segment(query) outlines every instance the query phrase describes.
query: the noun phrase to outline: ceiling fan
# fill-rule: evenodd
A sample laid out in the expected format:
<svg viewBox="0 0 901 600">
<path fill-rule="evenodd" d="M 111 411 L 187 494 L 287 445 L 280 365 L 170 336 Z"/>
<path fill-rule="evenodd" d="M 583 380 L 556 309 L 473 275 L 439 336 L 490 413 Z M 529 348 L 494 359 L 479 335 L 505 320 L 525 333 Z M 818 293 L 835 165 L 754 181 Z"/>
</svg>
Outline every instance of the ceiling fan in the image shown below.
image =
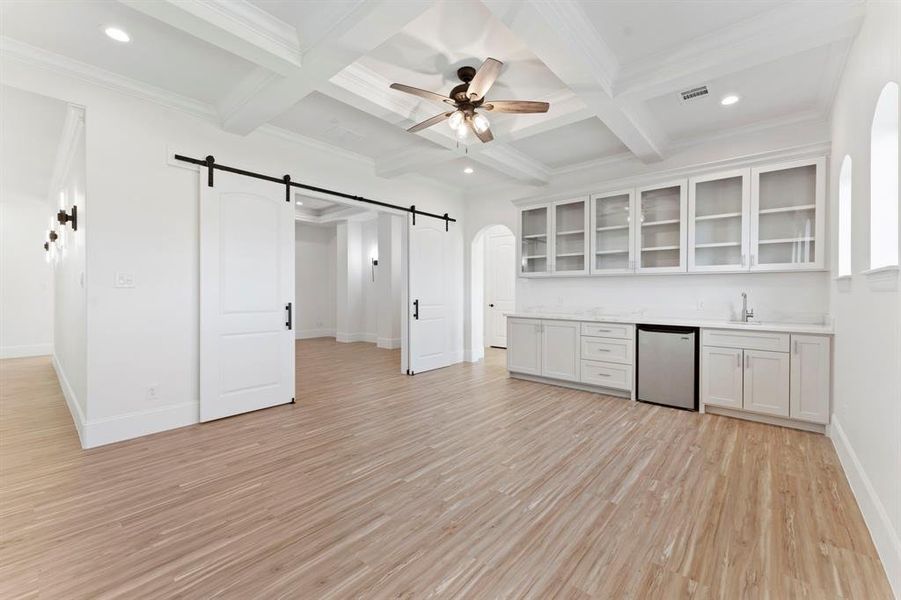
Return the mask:
<svg viewBox="0 0 901 600">
<path fill-rule="evenodd" d="M 490 101 L 485 99 L 485 95 L 498 77 L 503 63 L 493 58 L 487 58 L 477 70 L 469 65 L 457 69 L 457 75 L 463 83 L 454 87 L 448 96 L 393 82 L 389 87 L 406 93 L 453 106 L 456 109 L 441 113 L 411 127 L 407 131 L 416 132 L 446 120 L 457 135 L 458 139 L 464 139 L 471 130 L 481 142 L 486 143 L 494 139 L 487 117 L 476 109 L 501 113 L 546 113 L 549 108 L 549 102 L 508 100 Z"/>
</svg>

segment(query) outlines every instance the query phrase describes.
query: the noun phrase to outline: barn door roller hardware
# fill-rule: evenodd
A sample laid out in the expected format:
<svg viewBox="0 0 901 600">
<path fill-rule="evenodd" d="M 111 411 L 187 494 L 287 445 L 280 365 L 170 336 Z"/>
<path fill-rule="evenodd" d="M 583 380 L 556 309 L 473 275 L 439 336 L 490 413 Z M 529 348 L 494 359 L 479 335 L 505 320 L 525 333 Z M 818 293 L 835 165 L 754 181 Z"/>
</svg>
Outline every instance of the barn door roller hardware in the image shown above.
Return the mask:
<svg viewBox="0 0 901 600">
<path fill-rule="evenodd" d="M 449 230 L 449 222 L 456 222 L 455 218 L 450 218 L 447 213 L 440 215 L 416 209 L 415 205 L 409 207 L 405 207 L 389 203 L 296 182 L 291 179 L 290 175 L 285 175 L 281 177 L 275 177 L 224 165 L 216 162 L 211 154 L 204 159 L 200 159 L 174 154 L 175 159 L 207 168 L 207 187 L 214 187 L 214 171 L 219 170 L 280 184 L 286 186 L 286 201 L 290 202 L 290 188 L 294 187 L 330 195 L 355 201 L 405 212 L 412 213 L 414 226 L 416 217 L 420 215 L 441 220 L 445 222 L 446 231 Z"/>
</svg>

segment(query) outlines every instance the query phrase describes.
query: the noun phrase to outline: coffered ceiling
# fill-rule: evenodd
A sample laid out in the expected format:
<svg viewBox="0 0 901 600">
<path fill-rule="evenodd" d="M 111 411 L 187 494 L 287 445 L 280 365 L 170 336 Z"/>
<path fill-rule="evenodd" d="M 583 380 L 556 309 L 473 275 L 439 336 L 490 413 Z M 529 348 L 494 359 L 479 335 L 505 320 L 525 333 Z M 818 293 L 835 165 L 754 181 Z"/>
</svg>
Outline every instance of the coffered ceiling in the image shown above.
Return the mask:
<svg viewBox="0 0 901 600">
<path fill-rule="evenodd" d="M 560 170 L 587 169 L 599 161 L 638 158 L 648 164 L 674 154 L 683 145 L 801 120 L 825 120 L 850 44 L 862 21 L 863 3 L 857 0 L 789 1 L 559 0 L 350 0 L 339 2 L 299 2 L 292 0 L 71 0 L 67 2 L 34 0 L 0 2 L 0 30 L 3 54 L 75 69 L 134 90 L 144 89 L 152 100 L 189 108 L 216 120 L 227 130 L 242 135 L 264 126 L 371 163 L 377 175 L 390 178 L 414 175 L 466 187 L 514 183 L 541 186 Z M 446 94 L 457 82 L 456 69 L 465 65 L 477 66 L 488 56 L 504 61 L 504 68 L 488 98 L 549 101 L 552 108 L 544 115 L 489 114 L 495 142 L 460 144 L 444 123 L 412 135 L 404 129 L 443 110 L 442 106 L 388 89 L 394 81 Z M 102 35 L 110 24 L 128 31 L 132 42 L 120 45 Z M 707 85 L 709 96 L 684 103 L 679 91 Z M 723 107 L 719 100 L 728 93 L 740 96 L 739 103 Z"/>
</svg>

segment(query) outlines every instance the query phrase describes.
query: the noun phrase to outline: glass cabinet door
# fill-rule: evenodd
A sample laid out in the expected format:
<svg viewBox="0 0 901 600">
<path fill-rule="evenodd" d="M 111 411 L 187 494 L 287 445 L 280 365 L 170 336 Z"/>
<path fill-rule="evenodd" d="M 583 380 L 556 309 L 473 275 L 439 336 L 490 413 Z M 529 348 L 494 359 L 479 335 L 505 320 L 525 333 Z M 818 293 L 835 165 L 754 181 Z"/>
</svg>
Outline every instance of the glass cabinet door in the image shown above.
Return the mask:
<svg viewBox="0 0 901 600">
<path fill-rule="evenodd" d="M 549 209 L 546 205 L 533 208 L 523 209 L 520 215 L 521 221 L 520 226 L 521 238 L 520 273 L 525 275 L 532 274 L 543 274 L 549 271 L 548 249 L 549 227 Z"/>
<path fill-rule="evenodd" d="M 690 271 L 728 271 L 748 269 L 749 240 L 750 173 L 747 168 L 689 179 L 689 200 L 688 267 Z"/>
<path fill-rule="evenodd" d="M 638 247 L 638 271 L 672 272 L 685 270 L 684 239 L 686 208 L 686 185 L 684 180 L 665 185 L 639 189 L 637 198 L 638 208 L 636 231 Z"/>
<path fill-rule="evenodd" d="M 823 251 L 824 217 L 822 204 L 824 196 L 824 159 L 817 159 L 752 170 L 753 182 L 751 232 L 751 270 L 773 270 L 791 268 L 821 268 L 823 264 Z"/>
<path fill-rule="evenodd" d="M 554 203 L 554 259 L 552 267 L 553 271 L 559 273 L 586 273 L 588 264 L 586 258 L 587 237 L 585 232 L 587 208 L 585 199 L 574 201 L 566 201 Z"/>
<path fill-rule="evenodd" d="M 633 269 L 632 213 L 634 193 L 630 190 L 592 196 L 591 203 L 591 273 L 607 273 L 628 272 Z"/>
</svg>

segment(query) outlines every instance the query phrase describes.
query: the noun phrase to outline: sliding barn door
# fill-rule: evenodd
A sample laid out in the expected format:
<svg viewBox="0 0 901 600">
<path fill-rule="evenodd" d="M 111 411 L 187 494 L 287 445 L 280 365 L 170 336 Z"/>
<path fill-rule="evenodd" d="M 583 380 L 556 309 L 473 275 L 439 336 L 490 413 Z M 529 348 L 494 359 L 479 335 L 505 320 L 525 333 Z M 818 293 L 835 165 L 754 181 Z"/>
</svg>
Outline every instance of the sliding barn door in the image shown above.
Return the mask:
<svg viewBox="0 0 901 600">
<path fill-rule="evenodd" d="M 462 361 L 462 243 L 455 223 L 449 223 L 449 231 L 445 231 L 445 222 L 419 215 L 414 226 L 411 221 L 409 232 L 409 344 L 409 371 L 417 373 L 443 367 Z"/>
<path fill-rule="evenodd" d="M 215 187 L 208 187 L 205 175 L 200 177 L 200 420 L 206 421 L 291 402 L 294 396 L 294 333 L 292 329 L 292 312 L 294 301 L 294 211 L 292 202 L 286 202 L 284 186 L 224 172 L 215 172 Z"/>
</svg>

